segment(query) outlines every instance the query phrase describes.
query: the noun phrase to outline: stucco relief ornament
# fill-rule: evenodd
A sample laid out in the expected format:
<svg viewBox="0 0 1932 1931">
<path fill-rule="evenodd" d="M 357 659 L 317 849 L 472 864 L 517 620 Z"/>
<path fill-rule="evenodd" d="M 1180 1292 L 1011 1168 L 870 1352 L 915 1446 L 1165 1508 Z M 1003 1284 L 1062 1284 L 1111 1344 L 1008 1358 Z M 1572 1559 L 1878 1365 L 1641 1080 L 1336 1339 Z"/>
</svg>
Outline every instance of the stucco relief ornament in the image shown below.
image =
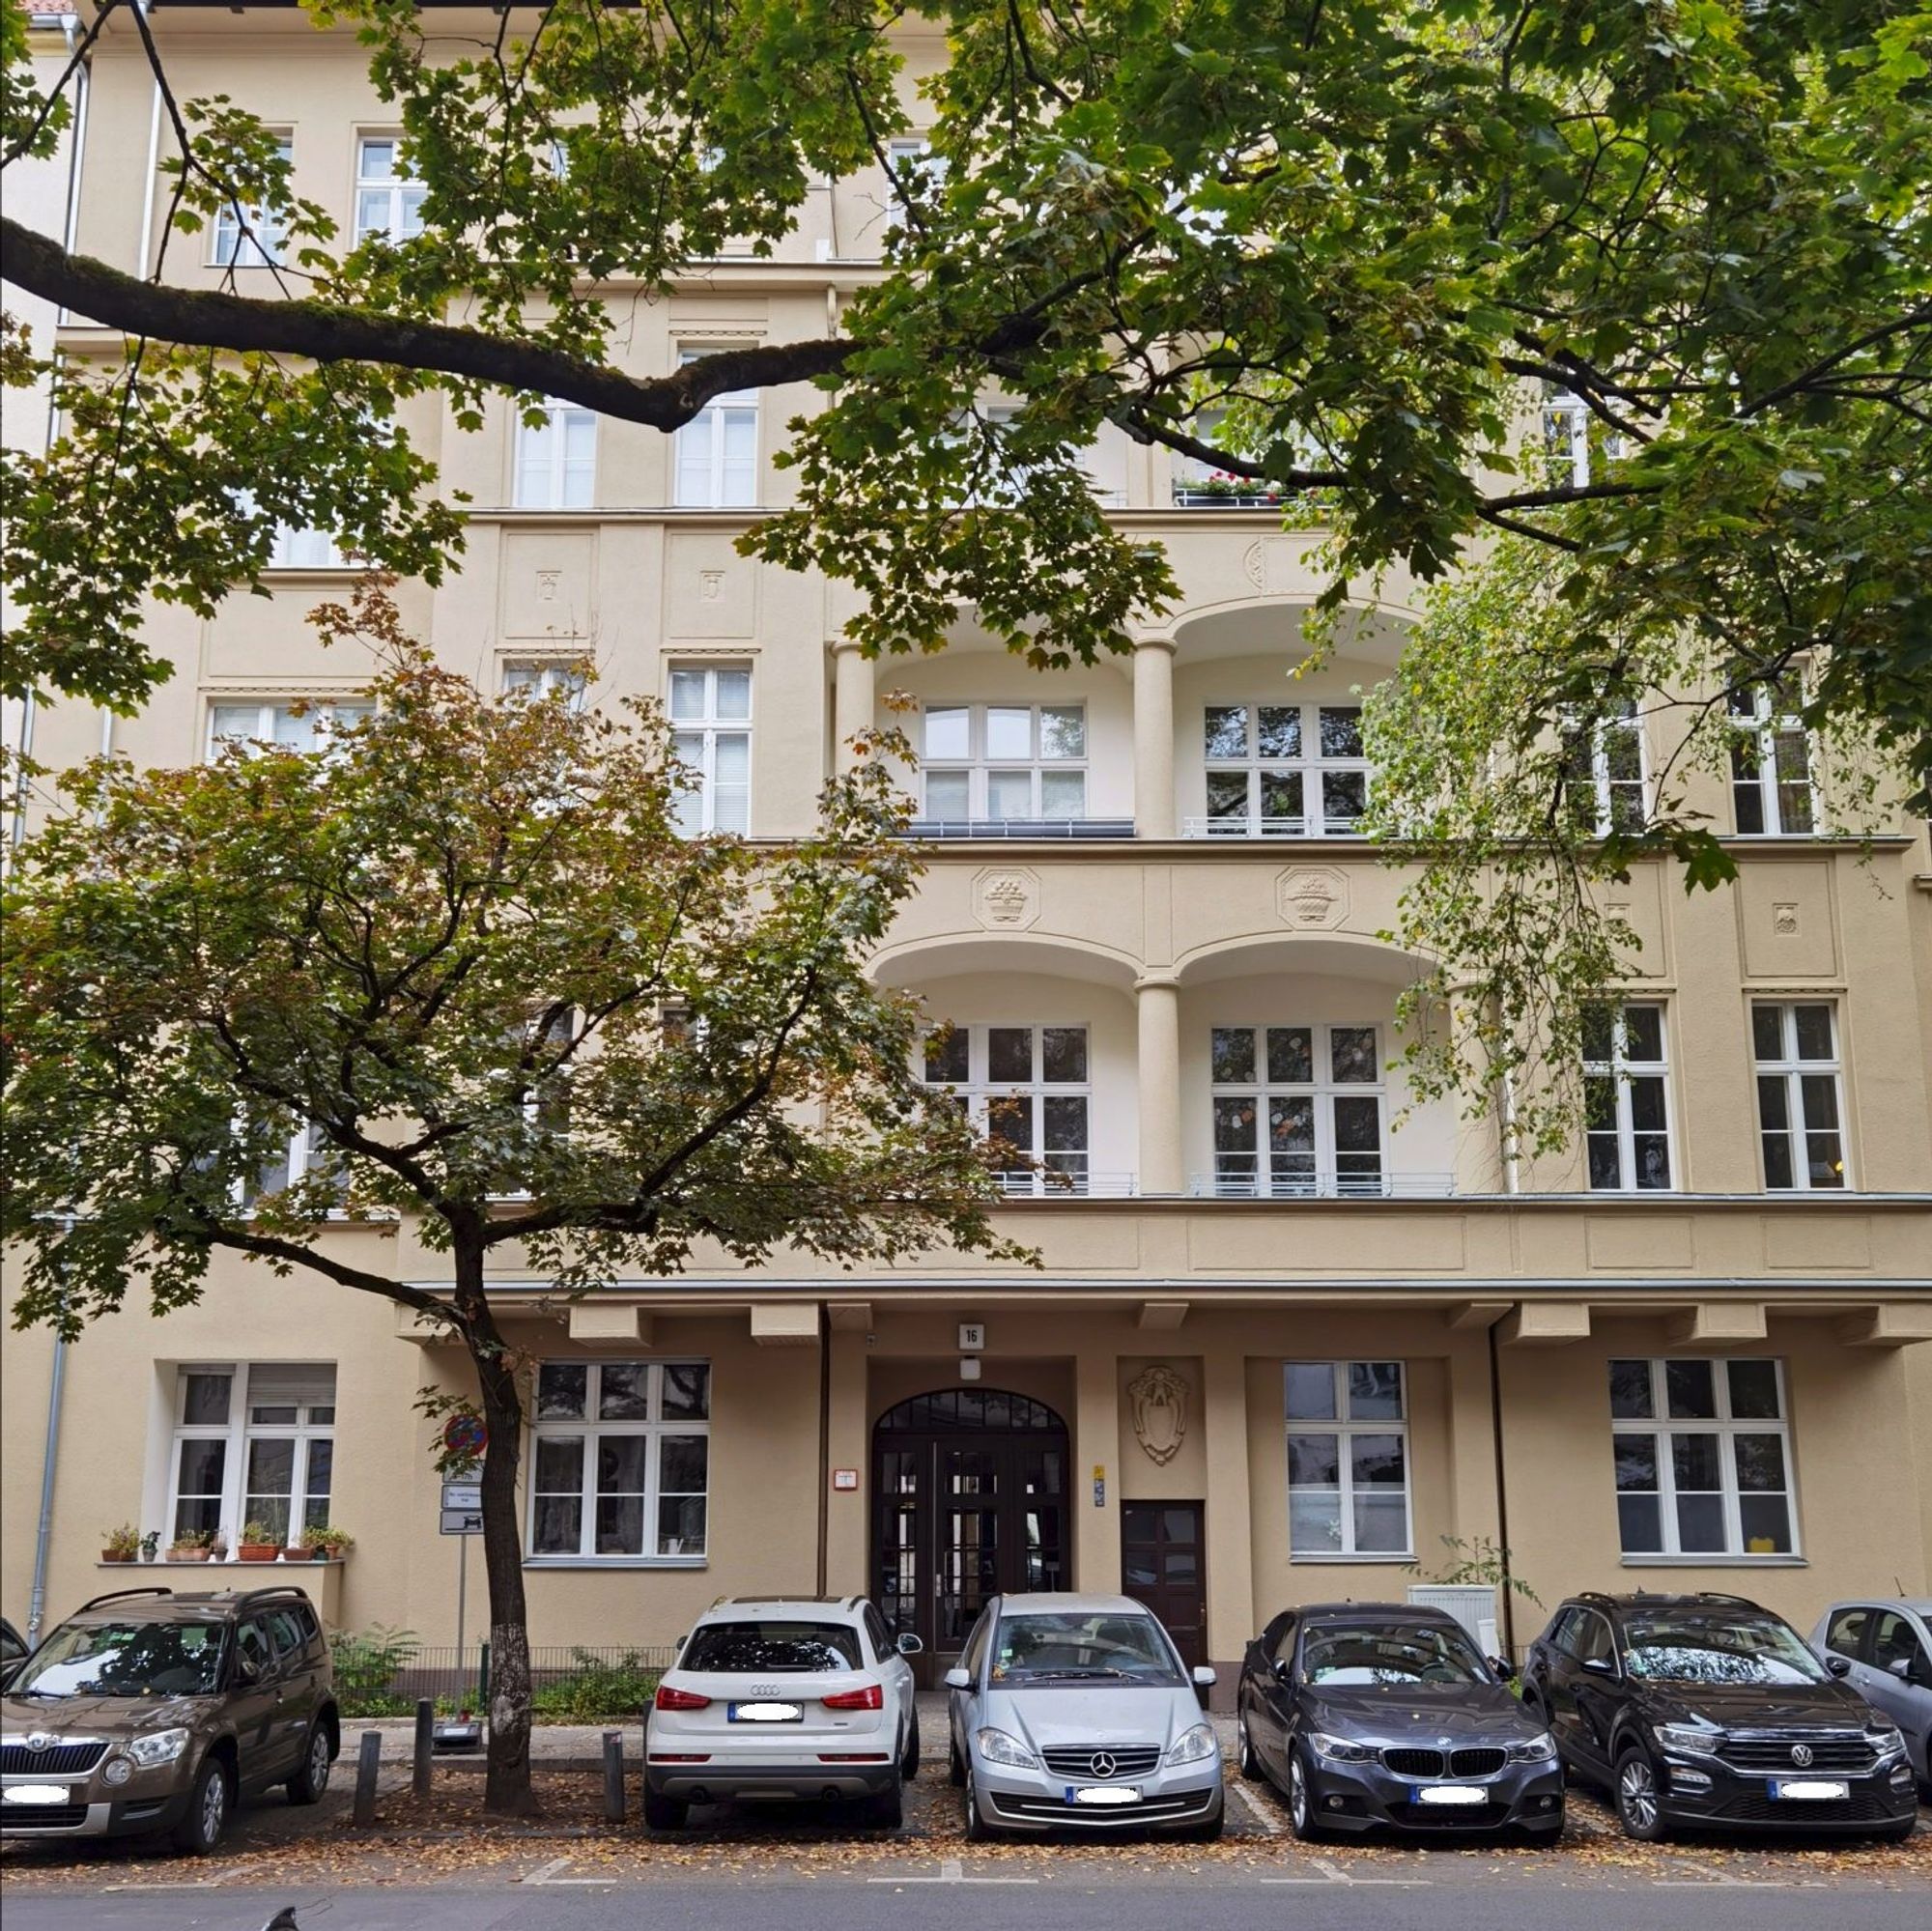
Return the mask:
<svg viewBox="0 0 1932 1931">
<path fill-rule="evenodd" d="M 1166 1465 L 1179 1451 L 1187 1427 L 1188 1384 L 1174 1369 L 1160 1363 L 1141 1371 L 1127 1385 L 1131 1421 L 1139 1446 L 1158 1465 Z"/>
<path fill-rule="evenodd" d="M 1284 871 L 1278 879 L 1278 911 L 1285 923 L 1304 929 L 1334 929 L 1346 920 L 1350 911 L 1350 893 L 1348 880 L 1340 870 L 1326 866 L 1296 866 Z"/>
<path fill-rule="evenodd" d="M 990 929 L 1026 929 L 1039 917 L 1039 887 L 1037 877 L 1029 869 L 1005 867 L 981 872 L 976 882 L 974 909 L 980 923 Z"/>
</svg>

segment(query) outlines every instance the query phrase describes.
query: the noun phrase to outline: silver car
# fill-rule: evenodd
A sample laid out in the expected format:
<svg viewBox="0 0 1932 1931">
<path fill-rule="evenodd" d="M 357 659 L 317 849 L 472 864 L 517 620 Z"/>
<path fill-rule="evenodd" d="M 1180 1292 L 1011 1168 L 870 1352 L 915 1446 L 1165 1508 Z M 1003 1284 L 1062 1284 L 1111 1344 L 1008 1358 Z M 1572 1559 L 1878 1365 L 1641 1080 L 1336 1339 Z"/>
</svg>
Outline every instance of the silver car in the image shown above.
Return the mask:
<svg viewBox="0 0 1932 1931">
<path fill-rule="evenodd" d="M 995 1597 L 969 1636 L 958 1667 L 949 1671 L 951 1777 L 962 1794 L 964 1834 L 976 1842 L 1004 1832 L 1153 1831 L 1207 1842 L 1220 1837 L 1225 1812 L 1220 1746 L 1203 1713 L 1200 1691 L 1216 1679 L 1208 1667 L 1187 1671 L 1164 1627 L 1141 1604 L 1126 1598 L 1045 1593 Z"/>
<path fill-rule="evenodd" d="M 1922 1793 L 1932 1800 L 1932 1600 L 1869 1598 L 1833 1603 L 1821 1618 L 1809 1640 L 1812 1650 L 1869 1703 L 1895 1720 L 1905 1739 L 1911 1763 Z"/>
</svg>

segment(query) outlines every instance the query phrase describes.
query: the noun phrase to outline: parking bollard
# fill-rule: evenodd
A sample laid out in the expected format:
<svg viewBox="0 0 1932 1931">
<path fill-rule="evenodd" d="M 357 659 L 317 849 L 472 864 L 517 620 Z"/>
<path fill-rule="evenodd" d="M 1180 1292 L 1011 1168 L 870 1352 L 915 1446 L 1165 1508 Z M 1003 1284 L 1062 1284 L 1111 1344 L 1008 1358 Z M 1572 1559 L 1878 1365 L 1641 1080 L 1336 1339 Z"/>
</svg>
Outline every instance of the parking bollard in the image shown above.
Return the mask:
<svg viewBox="0 0 1932 1931">
<path fill-rule="evenodd" d="M 427 1796 L 432 1788 L 434 1738 L 434 1702 L 429 1699 L 419 1699 L 415 1705 L 414 1754 L 412 1770 L 412 1786 L 417 1796 Z"/>
<path fill-rule="evenodd" d="M 607 1821 L 621 1824 L 625 1817 L 625 1796 L 622 1741 L 621 1731 L 608 1730 L 603 1733 L 604 1789 L 604 1813 Z"/>
<path fill-rule="evenodd" d="M 372 1729 L 364 1732 L 359 1745 L 353 1807 L 353 1821 L 357 1826 L 368 1826 L 374 1822 L 382 1741 L 380 1733 Z"/>
</svg>

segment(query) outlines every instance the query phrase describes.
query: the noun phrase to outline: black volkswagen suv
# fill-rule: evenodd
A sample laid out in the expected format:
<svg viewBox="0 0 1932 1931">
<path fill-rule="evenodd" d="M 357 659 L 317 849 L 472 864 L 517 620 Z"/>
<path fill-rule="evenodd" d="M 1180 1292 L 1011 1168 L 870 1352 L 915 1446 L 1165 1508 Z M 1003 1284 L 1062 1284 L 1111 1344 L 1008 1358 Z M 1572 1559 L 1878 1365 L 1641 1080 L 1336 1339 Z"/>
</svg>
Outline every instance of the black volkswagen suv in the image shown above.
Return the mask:
<svg viewBox="0 0 1932 1931">
<path fill-rule="evenodd" d="M 1916 1827 L 1916 1792 L 1902 1736 L 1890 1718 L 1872 1709 L 1815 1656 L 1785 1621 L 1745 1599 L 1719 1595 L 1671 1596 L 1585 1594 L 1566 1600 L 1531 1648 L 1521 1683 L 1524 1705 L 1549 1726 L 1566 1766 L 1580 1777 L 1610 1788 L 1626 1833 L 1652 1842 L 1678 1826 L 1856 1832 L 1903 1840 Z"/>
</svg>

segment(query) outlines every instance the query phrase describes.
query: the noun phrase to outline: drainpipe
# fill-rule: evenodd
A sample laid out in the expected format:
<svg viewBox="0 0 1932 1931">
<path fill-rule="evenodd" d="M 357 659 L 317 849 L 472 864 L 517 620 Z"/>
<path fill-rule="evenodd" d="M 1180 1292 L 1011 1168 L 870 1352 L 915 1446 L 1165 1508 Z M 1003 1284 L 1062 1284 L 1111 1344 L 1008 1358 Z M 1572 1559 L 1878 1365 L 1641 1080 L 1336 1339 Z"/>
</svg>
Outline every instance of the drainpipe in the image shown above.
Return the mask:
<svg viewBox="0 0 1932 1931">
<path fill-rule="evenodd" d="M 43 1471 L 26 1636 L 29 1647 L 36 1645 L 44 1615 L 47 1570 L 51 1537 L 61 1419 L 63 1408 L 67 1342 L 57 1331 L 50 1372 L 47 1417 L 43 1462 Z M 64 1219 L 64 1236 L 71 1237 L 74 1222 L 71 1214 Z"/>
<path fill-rule="evenodd" d="M 1501 1614 L 1504 1656 L 1514 1669 L 1517 1656 L 1513 1600 L 1514 1587 L 1508 1513 L 1497 1323 L 1492 1323 L 1487 1331 L 1497 1519 L 1501 1568 Z"/>
<path fill-rule="evenodd" d="M 830 1422 L 829 1406 L 831 1386 L 830 1342 L 831 1330 L 827 1306 L 821 1301 L 818 1312 L 820 1361 L 819 1377 L 817 1538 L 816 1560 L 816 1594 L 822 1598 L 829 1593 L 829 1546 Z"/>
<path fill-rule="evenodd" d="M 144 196 L 139 250 L 136 268 L 137 278 L 147 280 L 152 272 L 152 247 L 156 193 L 161 133 L 163 98 L 159 74 L 154 80 L 146 172 L 143 179 Z M 151 14 L 150 0 L 134 0 L 144 14 Z"/>
</svg>

